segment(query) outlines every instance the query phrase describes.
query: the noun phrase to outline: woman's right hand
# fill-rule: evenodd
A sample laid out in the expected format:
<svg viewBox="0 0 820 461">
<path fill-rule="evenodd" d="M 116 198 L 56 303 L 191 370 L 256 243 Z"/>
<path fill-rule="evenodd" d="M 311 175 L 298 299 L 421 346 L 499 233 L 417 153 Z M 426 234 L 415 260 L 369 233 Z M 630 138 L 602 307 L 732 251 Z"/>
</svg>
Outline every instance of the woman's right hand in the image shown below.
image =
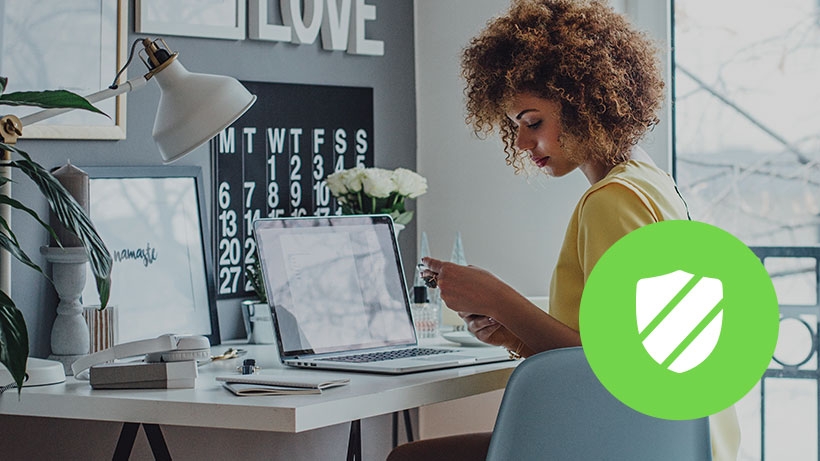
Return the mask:
<svg viewBox="0 0 820 461">
<path fill-rule="evenodd" d="M 459 313 L 479 314 L 488 317 L 493 317 L 503 322 L 503 316 L 509 314 L 515 315 L 518 310 L 515 306 L 528 305 L 528 301 L 519 293 L 500 279 L 488 271 L 475 266 L 465 266 L 428 257 L 423 257 L 422 261 L 428 268 L 422 273 L 422 277 L 432 276 L 435 280 L 442 300 L 446 303 L 447 307 Z"/>
<path fill-rule="evenodd" d="M 508 329 L 491 317 L 482 315 L 465 313 L 459 312 L 458 315 L 464 320 L 468 330 L 478 339 L 485 343 L 497 346 L 501 346 L 513 350 L 519 347 L 521 340 Z"/>
</svg>

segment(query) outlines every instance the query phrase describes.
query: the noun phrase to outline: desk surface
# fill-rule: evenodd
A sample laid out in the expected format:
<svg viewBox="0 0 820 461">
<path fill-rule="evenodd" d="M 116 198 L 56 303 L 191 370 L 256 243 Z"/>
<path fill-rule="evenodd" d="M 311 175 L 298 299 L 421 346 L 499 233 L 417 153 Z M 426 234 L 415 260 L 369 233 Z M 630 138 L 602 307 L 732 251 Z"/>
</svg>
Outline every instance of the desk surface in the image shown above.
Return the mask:
<svg viewBox="0 0 820 461">
<path fill-rule="evenodd" d="M 240 345 L 249 352 L 245 357 L 211 363 L 200 367 L 195 389 L 149 390 L 92 390 L 88 382 L 68 377 L 65 383 L 39 387 L 24 388 L 20 400 L 13 390 L 0 395 L 0 414 L 107 421 L 152 423 L 168 425 L 284 432 L 300 432 L 421 406 L 475 395 L 503 388 L 517 362 L 507 362 L 393 376 L 347 372 L 292 369 L 279 364 L 274 346 Z M 322 395 L 236 397 L 223 387 L 214 377 L 232 374 L 244 358 L 254 358 L 261 368 L 260 373 L 278 375 L 284 377 L 306 376 L 350 377 L 350 385 L 325 390 Z M 228 346 L 214 346 L 214 353 L 222 353 Z"/>
</svg>

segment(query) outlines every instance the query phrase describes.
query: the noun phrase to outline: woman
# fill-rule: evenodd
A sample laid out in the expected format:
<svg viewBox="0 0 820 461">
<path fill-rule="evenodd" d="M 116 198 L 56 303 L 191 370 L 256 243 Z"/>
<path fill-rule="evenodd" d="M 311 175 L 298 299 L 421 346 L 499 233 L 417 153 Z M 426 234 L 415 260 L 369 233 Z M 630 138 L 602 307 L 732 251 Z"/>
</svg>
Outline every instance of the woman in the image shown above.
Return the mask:
<svg viewBox="0 0 820 461">
<path fill-rule="evenodd" d="M 486 270 L 425 258 L 429 271 L 425 275 L 435 276 L 443 300 L 464 319 L 470 331 L 486 343 L 503 346 L 522 358 L 550 349 L 580 345 L 579 322 L 580 298 L 588 275 L 602 254 L 622 236 L 644 225 L 668 219 L 688 219 L 688 211 L 670 175 L 657 168 L 649 156 L 635 144 L 659 121 L 656 114 L 663 101 L 663 84 L 652 44 L 605 4 L 594 0 L 514 0 L 509 12 L 491 21 L 462 53 L 462 75 L 466 82 L 467 120 L 479 136 L 499 130 L 508 162 L 518 174 L 533 168 L 558 178 L 580 169 L 591 186 L 580 199 L 568 225 L 550 286 L 549 315 Z M 472 434 L 410 443 L 395 449 L 387 460 L 424 459 L 484 459 L 491 434 Z M 739 437 L 733 408 L 712 420 L 714 459 L 736 459 Z"/>
</svg>

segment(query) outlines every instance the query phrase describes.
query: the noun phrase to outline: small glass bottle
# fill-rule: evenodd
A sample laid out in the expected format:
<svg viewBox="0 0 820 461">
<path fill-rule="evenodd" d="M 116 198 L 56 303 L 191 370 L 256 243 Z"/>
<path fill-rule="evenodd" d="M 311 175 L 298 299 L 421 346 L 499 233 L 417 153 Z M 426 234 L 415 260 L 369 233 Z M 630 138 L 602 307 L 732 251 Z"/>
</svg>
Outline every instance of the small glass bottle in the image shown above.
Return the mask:
<svg viewBox="0 0 820 461">
<path fill-rule="evenodd" d="M 411 306 L 411 311 L 417 337 L 420 339 L 437 337 L 439 333 L 439 315 L 437 305 L 430 303 L 429 300 L 426 286 L 413 286 L 413 302 Z"/>
</svg>

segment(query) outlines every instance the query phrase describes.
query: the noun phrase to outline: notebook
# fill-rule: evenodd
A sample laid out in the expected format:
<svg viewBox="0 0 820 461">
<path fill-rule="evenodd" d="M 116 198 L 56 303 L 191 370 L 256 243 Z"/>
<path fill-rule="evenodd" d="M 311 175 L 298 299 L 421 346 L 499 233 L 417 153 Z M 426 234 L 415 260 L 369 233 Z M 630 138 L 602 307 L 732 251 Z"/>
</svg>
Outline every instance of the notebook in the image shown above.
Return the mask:
<svg viewBox="0 0 820 461">
<path fill-rule="evenodd" d="M 252 375 L 240 375 L 220 376 L 216 377 L 216 381 L 223 382 L 223 386 L 236 395 L 241 396 L 270 395 L 294 395 L 321 394 L 323 390 L 348 384 L 350 380 L 346 378 L 334 379 L 303 379 L 292 378 L 283 379 L 275 375 L 254 374 Z"/>
<path fill-rule="evenodd" d="M 296 367 L 374 372 L 397 374 L 509 360 L 508 352 L 498 347 L 471 348 L 419 347 L 412 320 L 407 287 L 391 217 L 387 215 L 354 215 L 347 216 L 284 218 L 264 218 L 254 221 L 254 235 L 265 281 L 282 363 Z"/>
</svg>

